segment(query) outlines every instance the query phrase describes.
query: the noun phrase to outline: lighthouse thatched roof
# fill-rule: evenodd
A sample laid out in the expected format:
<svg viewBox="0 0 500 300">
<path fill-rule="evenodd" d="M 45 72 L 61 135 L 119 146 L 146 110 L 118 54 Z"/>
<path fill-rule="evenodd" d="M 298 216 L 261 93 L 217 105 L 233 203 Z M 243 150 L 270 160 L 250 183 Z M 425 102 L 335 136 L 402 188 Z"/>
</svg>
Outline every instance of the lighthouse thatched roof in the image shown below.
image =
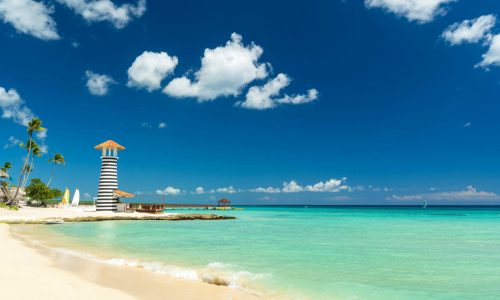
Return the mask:
<svg viewBox="0 0 500 300">
<path fill-rule="evenodd" d="M 114 195 L 122 198 L 131 198 L 135 197 L 135 194 L 130 193 L 120 190 L 119 191 L 118 189 L 113 191 Z"/>
<path fill-rule="evenodd" d="M 95 145 L 95 149 L 101 150 L 102 148 L 106 147 L 111 149 L 116 148 L 119 150 L 125 150 L 125 147 L 124 147 L 117 143 L 112 140 L 108 140 L 104 142 L 96 146 Z"/>
</svg>

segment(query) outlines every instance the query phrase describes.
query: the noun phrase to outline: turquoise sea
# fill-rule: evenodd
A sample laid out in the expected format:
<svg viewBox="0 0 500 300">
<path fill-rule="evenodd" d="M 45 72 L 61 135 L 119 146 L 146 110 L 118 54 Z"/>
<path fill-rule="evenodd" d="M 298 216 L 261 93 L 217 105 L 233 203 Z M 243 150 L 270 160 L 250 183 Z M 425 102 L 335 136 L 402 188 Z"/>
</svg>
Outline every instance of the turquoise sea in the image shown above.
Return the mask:
<svg viewBox="0 0 500 300">
<path fill-rule="evenodd" d="M 418 207 L 246 207 L 241 211 L 220 212 L 236 216 L 236 220 L 163 222 L 155 221 L 121 221 L 86 223 L 71 223 L 54 226 L 37 226 L 36 231 L 49 235 L 52 247 L 60 251 L 68 251 L 107 263 L 137 265 L 153 271 L 195 280 L 225 282 L 235 288 L 247 289 L 269 296 L 284 296 L 301 299 L 500 299 L 500 207 L 430 207 L 425 209 Z M 174 212 L 205 212 L 175 210 Z"/>
</svg>

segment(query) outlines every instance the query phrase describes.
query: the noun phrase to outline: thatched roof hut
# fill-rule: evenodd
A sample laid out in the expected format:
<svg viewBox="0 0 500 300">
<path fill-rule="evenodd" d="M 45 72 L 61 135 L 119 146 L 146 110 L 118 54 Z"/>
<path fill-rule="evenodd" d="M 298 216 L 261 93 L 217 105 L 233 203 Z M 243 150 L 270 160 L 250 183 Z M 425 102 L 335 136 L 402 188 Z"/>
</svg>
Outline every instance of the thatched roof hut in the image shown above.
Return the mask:
<svg viewBox="0 0 500 300">
<path fill-rule="evenodd" d="M 229 200 L 224 198 L 224 199 L 219 200 L 218 202 L 218 206 L 221 207 L 228 207 L 230 206 L 230 202 L 232 201 Z"/>
<path fill-rule="evenodd" d="M 118 190 L 114 190 L 113 193 L 115 197 L 126 198 L 131 198 L 135 197 L 135 194 L 130 193 L 120 190 L 116 189 Z"/>
</svg>

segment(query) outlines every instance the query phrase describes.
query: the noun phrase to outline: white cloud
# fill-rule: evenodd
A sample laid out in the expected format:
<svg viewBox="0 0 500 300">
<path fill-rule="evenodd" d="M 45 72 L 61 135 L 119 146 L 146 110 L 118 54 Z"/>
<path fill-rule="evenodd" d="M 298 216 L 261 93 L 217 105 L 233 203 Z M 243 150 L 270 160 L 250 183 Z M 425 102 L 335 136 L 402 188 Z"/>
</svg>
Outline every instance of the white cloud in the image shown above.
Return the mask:
<svg viewBox="0 0 500 300">
<path fill-rule="evenodd" d="M 452 45 L 458 45 L 464 43 L 477 43 L 487 37 L 492 29 L 496 22 L 496 17 L 491 14 L 489 15 L 484 15 L 475 19 L 469 20 L 465 20 L 459 23 L 455 23 L 451 25 L 443 32 L 442 37 L 448 42 Z"/>
<path fill-rule="evenodd" d="M 285 95 L 281 97 L 275 97 L 280 94 L 281 90 L 289 85 L 291 81 L 289 77 L 286 74 L 280 73 L 274 79 L 270 80 L 262 86 L 252 86 L 247 92 L 245 101 L 236 104 L 244 108 L 261 110 L 273 108 L 280 104 L 301 104 L 313 101 L 317 99 L 317 90 L 313 89 L 309 90 L 307 95 L 292 95 L 294 96 Z"/>
<path fill-rule="evenodd" d="M 445 4 L 453 2 L 456 0 L 365 0 L 366 7 L 371 8 L 382 8 L 401 17 L 405 17 L 410 21 L 415 21 L 421 23 L 431 22 L 437 15 L 442 15 L 446 13 Z"/>
<path fill-rule="evenodd" d="M 282 98 L 276 100 L 277 103 L 282 104 L 291 104 L 295 105 L 308 103 L 314 101 L 318 98 L 318 91 L 315 89 L 311 89 L 307 91 L 307 94 L 291 95 L 293 96 L 286 95 Z"/>
<path fill-rule="evenodd" d="M 230 187 L 219 188 L 215 190 L 218 193 L 224 193 L 233 194 L 237 192 L 234 188 L 233 186 L 228 186 Z"/>
<path fill-rule="evenodd" d="M 48 153 L 48 145 L 46 144 L 46 140 L 48 132 L 48 129 L 47 129 L 40 131 L 36 131 L 35 133 L 36 139 L 37 137 L 40 141 L 39 149 L 41 153 L 46 154 Z"/>
<path fill-rule="evenodd" d="M 93 72 L 89 70 L 87 70 L 85 74 L 86 74 L 86 78 L 87 80 L 86 85 L 90 93 L 90 94 L 94 95 L 99 96 L 107 95 L 109 91 L 109 86 L 112 84 L 116 83 L 110 76 L 103 74 L 98 74 Z"/>
<path fill-rule="evenodd" d="M 162 129 L 167 127 L 167 124 L 165 122 L 161 122 L 158 124 L 158 128 Z"/>
<path fill-rule="evenodd" d="M 34 116 L 30 109 L 25 105 L 24 100 L 22 100 L 20 96 L 15 89 L 9 89 L 8 91 L 4 88 L 0 86 L 0 107 L 3 112 L 2 117 L 4 118 L 11 119 L 15 122 L 22 125 L 27 126 L 28 123 Z"/>
<path fill-rule="evenodd" d="M 362 185 L 357 185 L 353 187 L 352 190 L 361 191 L 365 191 L 366 189 L 366 187 Z"/>
<path fill-rule="evenodd" d="M 343 191 L 353 191 L 357 188 L 353 188 L 345 184 L 347 178 L 345 177 L 341 179 L 335 179 L 333 178 L 325 182 L 321 181 L 315 184 L 311 185 L 303 186 L 299 185 L 296 181 L 293 180 L 289 182 L 284 182 L 283 185 L 282 192 L 286 193 L 305 192 L 303 191 L 310 192 L 329 192 L 333 193 Z"/>
<path fill-rule="evenodd" d="M 283 185 L 282 191 L 285 193 L 291 193 L 300 192 L 304 191 L 304 188 L 297 183 L 297 182 L 293 180 L 289 182 L 284 182 Z"/>
<path fill-rule="evenodd" d="M 479 191 L 473 186 L 467 186 L 466 190 L 458 191 L 443 192 L 431 193 L 418 194 L 414 195 L 406 195 L 402 196 L 394 195 L 386 199 L 390 200 L 414 201 L 417 200 L 453 200 L 457 201 L 478 200 L 500 200 L 500 196 L 493 192 Z"/>
<path fill-rule="evenodd" d="M 35 135 L 41 142 L 41 144 L 39 146 L 40 151 L 45 154 L 49 153 L 48 152 L 48 146 L 45 141 L 47 137 L 48 131 L 48 129 L 46 129 L 42 131 L 36 131 Z"/>
<path fill-rule="evenodd" d="M 159 89 L 161 86 L 161 81 L 167 76 L 173 72 L 178 63 L 178 58 L 175 56 L 170 56 L 165 52 L 154 52 L 144 51 L 141 55 L 136 58 L 131 66 L 128 70 L 128 86 L 131 87 L 144 88 L 151 92 L 151 91 Z"/>
<path fill-rule="evenodd" d="M 36 131 L 36 137 L 41 140 L 45 140 L 47 136 L 48 130 L 49 129 L 47 129 L 40 131 Z"/>
<path fill-rule="evenodd" d="M 58 2 L 68 7 L 81 16 L 89 22 L 107 21 L 113 24 L 115 28 L 119 29 L 125 27 L 133 18 L 137 18 L 142 16 L 146 10 L 146 0 L 139 0 L 136 5 L 130 4 L 115 5 L 112 1 L 108 0 L 55 0 Z"/>
<path fill-rule="evenodd" d="M 51 15 L 53 12 L 53 8 L 47 6 L 42 2 L 38 2 L 31 0 L 0 0 L 0 19 L 2 19 L 4 23 L 9 23 L 18 31 L 22 33 L 31 35 L 42 40 L 55 40 L 60 38 L 56 29 L 56 24 Z"/>
<path fill-rule="evenodd" d="M 180 189 L 169 186 L 162 190 L 156 190 L 156 194 L 161 195 L 177 195 L 181 193 L 181 191 Z"/>
<path fill-rule="evenodd" d="M 48 153 L 48 146 L 45 144 L 41 144 L 39 147 L 41 153 L 46 154 Z"/>
<path fill-rule="evenodd" d="M 203 187 L 199 186 L 201 187 L 197 187 L 193 193 L 196 194 L 204 194 L 206 193 Z"/>
<path fill-rule="evenodd" d="M 260 187 L 253 189 L 249 190 L 250 192 L 265 193 L 279 193 L 282 191 L 278 188 L 272 187 L 271 186 L 266 188 Z"/>
<path fill-rule="evenodd" d="M 83 195 L 86 199 L 90 199 L 92 197 L 91 194 L 86 192 L 86 193 L 83 194 Z"/>
<path fill-rule="evenodd" d="M 7 143 L 5 144 L 3 148 L 5 149 L 10 148 L 16 146 L 18 146 L 21 142 L 20 140 L 13 136 L 10 136 Z"/>
<path fill-rule="evenodd" d="M 148 122 L 142 122 L 141 125 L 142 127 L 146 128 L 150 128 L 153 126 Z"/>
<path fill-rule="evenodd" d="M 225 46 L 220 46 L 214 49 L 205 49 L 201 62 L 201 68 L 195 72 L 193 80 L 185 76 L 173 80 L 164 88 L 163 92 L 170 96 L 179 98 L 188 97 L 192 97 L 197 98 L 199 102 L 213 100 L 221 96 L 238 96 L 246 85 L 257 79 L 262 79 L 267 77 L 267 64 L 258 62 L 264 50 L 259 46 L 254 44 L 246 45 L 242 44 L 242 36 L 233 32 L 231 36 L 231 40 L 227 42 Z"/>
<path fill-rule="evenodd" d="M 345 185 L 345 180 L 344 178 L 342 179 L 331 179 L 325 182 L 321 181 L 313 185 L 309 185 L 304 188 L 306 191 L 315 192 L 336 192 L 345 191 L 349 191 L 352 189 L 347 185 Z"/>
<path fill-rule="evenodd" d="M 483 60 L 478 64 L 477 63 L 476 67 L 480 67 L 487 68 L 492 65 L 496 66 L 500 66 L 500 34 L 499 34 L 492 36 L 489 42 L 489 47 L 488 51 L 484 54 L 482 56 Z"/>
<path fill-rule="evenodd" d="M 463 128 L 464 126 L 466 128 L 471 126 L 471 122 L 467 122 L 463 124 Z"/>
</svg>

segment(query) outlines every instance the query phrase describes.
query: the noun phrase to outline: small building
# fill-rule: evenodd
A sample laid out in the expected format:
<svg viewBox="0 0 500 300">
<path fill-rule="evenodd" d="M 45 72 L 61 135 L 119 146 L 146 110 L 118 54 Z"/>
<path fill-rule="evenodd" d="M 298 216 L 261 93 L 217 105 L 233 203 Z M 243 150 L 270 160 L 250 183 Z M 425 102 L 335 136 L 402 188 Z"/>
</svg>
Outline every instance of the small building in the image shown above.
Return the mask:
<svg viewBox="0 0 500 300">
<path fill-rule="evenodd" d="M 224 199 L 219 200 L 218 203 L 218 207 L 230 208 L 232 206 L 230 205 L 231 201 L 229 200 L 224 198 Z"/>
<path fill-rule="evenodd" d="M 117 207 L 117 212 L 130 212 L 129 203 L 124 203 L 120 201 L 120 198 L 132 198 L 136 196 L 134 194 L 123 191 L 117 189 L 113 191 L 113 198 L 118 200 L 117 201 L 116 205 Z"/>
<path fill-rule="evenodd" d="M 164 212 L 165 206 L 164 204 L 155 204 L 135 203 L 131 203 L 127 205 L 131 211 L 141 212 L 146 213 L 159 214 Z"/>
<path fill-rule="evenodd" d="M 0 202 L 5 201 L 7 201 L 13 198 L 16 192 L 17 188 L 16 186 L 4 187 L 6 186 L 0 185 Z M 25 200 L 26 194 L 25 189 L 21 187 L 17 195 L 16 199 L 20 205 L 24 205 L 25 204 Z"/>
</svg>

